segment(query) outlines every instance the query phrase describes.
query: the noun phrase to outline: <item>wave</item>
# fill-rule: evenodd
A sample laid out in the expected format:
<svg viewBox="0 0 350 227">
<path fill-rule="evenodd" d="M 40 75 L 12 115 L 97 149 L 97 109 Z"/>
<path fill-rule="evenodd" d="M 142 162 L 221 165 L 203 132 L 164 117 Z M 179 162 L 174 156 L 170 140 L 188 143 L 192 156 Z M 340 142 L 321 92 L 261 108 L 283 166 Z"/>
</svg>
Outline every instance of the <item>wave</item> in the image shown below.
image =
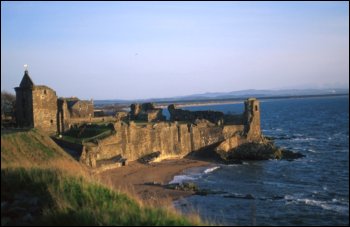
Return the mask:
<svg viewBox="0 0 350 227">
<path fill-rule="evenodd" d="M 212 173 L 210 172 L 216 171 L 214 170 L 221 168 L 218 166 L 214 166 L 216 167 L 209 168 L 205 170 L 204 171 L 205 174 Z"/>
<path fill-rule="evenodd" d="M 320 153 L 316 151 L 317 150 L 311 149 L 307 149 L 309 152 L 314 153 Z"/>
<path fill-rule="evenodd" d="M 304 138 L 293 138 L 290 140 L 297 141 L 314 141 L 318 139 L 311 137 L 306 137 Z"/>
<path fill-rule="evenodd" d="M 192 176 L 186 175 L 177 175 L 175 176 L 174 176 L 173 180 L 168 183 L 171 184 L 180 184 L 184 182 L 185 181 L 192 181 L 198 179 Z"/>
<path fill-rule="evenodd" d="M 300 198 L 300 196 L 295 196 L 287 195 L 283 198 L 287 201 L 286 205 L 291 203 L 296 204 L 305 204 L 307 205 L 319 207 L 326 210 L 330 210 L 343 214 L 347 214 L 349 211 L 349 203 L 347 202 L 342 202 L 336 199 L 335 198 L 329 201 L 324 201 L 307 198 Z"/>
<path fill-rule="evenodd" d="M 322 201 L 310 199 L 305 198 L 307 199 L 297 199 L 298 202 L 304 203 L 308 205 L 320 207 L 326 210 L 329 210 L 336 211 L 336 212 L 344 214 L 349 212 L 349 204 L 340 204 L 337 200 L 333 199 L 333 200 L 329 202 L 327 201 Z"/>
<path fill-rule="evenodd" d="M 178 175 L 174 176 L 173 180 L 168 183 L 171 184 L 180 184 L 186 181 L 193 181 L 198 179 L 202 177 L 203 175 L 208 174 L 220 168 L 220 166 L 215 166 L 203 170 L 202 168 L 201 171 L 199 173 L 195 171 L 196 172 L 190 172 L 186 174 L 180 175 Z"/>
</svg>

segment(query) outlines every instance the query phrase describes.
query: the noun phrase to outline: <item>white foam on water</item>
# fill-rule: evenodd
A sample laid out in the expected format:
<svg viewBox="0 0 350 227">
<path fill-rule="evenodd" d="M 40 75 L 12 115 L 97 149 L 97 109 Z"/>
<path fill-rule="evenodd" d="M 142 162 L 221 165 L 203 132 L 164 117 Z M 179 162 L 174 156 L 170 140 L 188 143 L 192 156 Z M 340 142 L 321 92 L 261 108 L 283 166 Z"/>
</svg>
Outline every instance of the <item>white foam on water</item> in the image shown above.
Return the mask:
<svg viewBox="0 0 350 227">
<path fill-rule="evenodd" d="M 189 181 L 197 179 L 196 178 L 191 176 L 185 175 L 176 175 L 178 176 L 174 176 L 173 180 L 168 183 L 171 184 L 180 184 L 185 181 Z"/>
<path fill-rule="evenodd" d="M 229 164 L 226 166 L 232 167 L 236 167 L 242 165 L 240 164 Z"/>
<path fill-rule="evenodd" d="M 304 203 L 308 205 L 320 207 L 326 210 L 330 210 L 335 211 L 341 213 L 348 213 L 349 209 L 348 205 L 342 204 L 331 204 L 336 202 L 334 200 L 333 198 L 332 202 L 315 200 L 305 198 L 307 199 L 297 199 L 297 203 L 298 202 Z"/>
<path fill-rule="evenodd" d="M 220 166 L 216 166 L 212 167 L 202 170 L 200 172 L 190 173 L 186 174 L 188 175 L 182 174 L 184 175 L 178 175 L 174 176 L 173 180 L 168 183 L 171 184 L 180 184 L 186 181 L 191 181 L 196 180 L 202 177 L 203 175 L 211 173 L 216 170 L 220 168 Z"/>
<path fill-rule="evenodd" d="M 314 153 L 319 153 L 313 149 L 308 149 L 308 151 Z"/>
<path fill-rule="evenodd" d="M 303 134 L 302 134 L 296 133 L 292 135 L 297 136 L 299 137 L 304 136 Z"/>
<path fill-rule="evenodd" d="M 338 200 L 334 198 L 330 201 L 324 201 L 316 200 L 308 198 L 300 198 L 301 195 L 294 195 L 296 196 L 290 195 L 285 195 L 283 199 L 287 200 L 286 204 L 306 204 L 306 205 L 319 207 L 326 210 L 331 210 L 340 213 L 345 214 L 349 212 L 349 206 L 348 202 L 341 202 Z"/>
<path fill-rule="evenodd" d="M 220 168 L 219 166 L 214 166 L 216 167 L 209 168 L 205 170 L 204 171 L 205 175 L 206 174 L 210 173 Z"/>
<path fill-rule="evenodd" d="M 311 137 L 306 137 L 304 138 L 294 138 L 290 140 L 297 141 L 314 141 L 318 139 Z"/>
</svg>

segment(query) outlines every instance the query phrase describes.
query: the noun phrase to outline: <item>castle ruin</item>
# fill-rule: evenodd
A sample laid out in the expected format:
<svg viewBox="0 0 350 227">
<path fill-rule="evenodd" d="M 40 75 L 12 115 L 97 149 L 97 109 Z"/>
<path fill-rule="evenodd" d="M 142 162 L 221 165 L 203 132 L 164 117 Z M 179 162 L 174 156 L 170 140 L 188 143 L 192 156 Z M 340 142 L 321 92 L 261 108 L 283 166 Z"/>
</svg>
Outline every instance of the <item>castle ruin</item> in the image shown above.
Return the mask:
<svg viewBox="0 0 350 227">
<path fill-rule="evenodd" d="M 130 109 L 130 120 L 135 120 L 151 122 L 159 121 L 163 121 L 166 119 L 165 118 L 162 114 L 162 109 L 158 108 L 155 108 L 154 104 L 152 103 L 145 103 L 141 104 L 131 104 Z"/>
<path fill-rule="evenodd" d="M 134 120 L 126 121 L 116 121 L 114 124 L 115 133 L 106 138 L 100 139 L 95 144 L 84 145 L 80 161 L 92 167 L 97 167 L 99 161 L 112 159 L 120 155 L 130 161 L 136 160 L 150 154 L 158 152 L 164 157 L 183 157 L 193 152 L 204 150 L 213 150 L 220 154 L 220 152 L 226 152 L 245 143 L 260 142 L 262 139 L 260 128 L 260 118 L 259 101 L 254 98 L 251 98 L 245 101 L 245 112 L 241 115 L 226 115 L 220 112 L 214 111 L 189 111 L 178 109 L 173 105 L 168 106 L 171 121 L 157 120 L 147 118 L 148 124 L 137 125 Z M 130 118 L 134 119 L 150 104 L 139 105 L 141 104 L 131 104 Z M 163 115 L 157 119 L 164 119 Z"/>
<path fill-rule="evenodd" d="M 263 141 L 260 126 L 260 110 L 259 101 L 254 98 L 250 98 L 245 101 L 244 113 L 239 115 L 231 115 L 216 111 L 191 111 L 179 109 L 174 105 L 169 105 L 170 120 L 166 120 L 162 113 L 162 109 L 155 107 L 153 103 L 131 104 L 129 113 L 123 112 L 117 113 L 110 124 L 114 132 L 105 137 L 95 139 L 91 142 L 81 144 L 82 147 L 80 161 L 92 167 L 97 167 L 98 161 L 110 160 L 116 157 L 122 157 L 130 161 L 136 160 L 153 153 L 158 152 L 164 157 L 183 157 L 191 153 L 205 149 L 214 150 L 219 154 L 246 143 Z M 16 94 L 16 119 L 19 127 L 35 127 L 51 134 L 60 134 L 69 130 L 71 126 L 86 121 L 91 122 L 94 117 L 94 107 L 92 101 L 84 101 L 77 98 L 58 98 L 55 91 L 47 86 L 34 85 L 26 69 L 23 78 L 19 86 L 15 88 Z"/>
<path fill-rule="evenodd" d="M 44 85 L 35 85 L 29 75 L 28 70 L 25 70 L 20 86 L 15 88 L 16 94 L 16 122 L 19 127 L 30 127 L 38 128 L 50 134 L 61 133 L 69 129 L 71 123 L 71 119 L 81 119 L 92 118 L 94 113 L 94 108 L 92 100 L 90 101 L 84 101 L 77 98 L 58 98 L 54 90 Z"/>
</svg>

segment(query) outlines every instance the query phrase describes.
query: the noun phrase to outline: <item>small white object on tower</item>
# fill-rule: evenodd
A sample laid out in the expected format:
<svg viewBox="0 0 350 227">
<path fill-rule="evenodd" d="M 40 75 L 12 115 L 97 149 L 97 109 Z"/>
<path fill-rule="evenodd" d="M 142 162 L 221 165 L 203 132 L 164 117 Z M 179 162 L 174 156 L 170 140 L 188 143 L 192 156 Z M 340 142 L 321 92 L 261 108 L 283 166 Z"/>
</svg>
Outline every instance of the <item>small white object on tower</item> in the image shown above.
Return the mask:
<svg viewBox="0 0 350 227">
<path fill-rule="evenodd" d="M 26 64 L 24 66 L 26 72 L 28 69 L 28 64 Z"/>
</svg>

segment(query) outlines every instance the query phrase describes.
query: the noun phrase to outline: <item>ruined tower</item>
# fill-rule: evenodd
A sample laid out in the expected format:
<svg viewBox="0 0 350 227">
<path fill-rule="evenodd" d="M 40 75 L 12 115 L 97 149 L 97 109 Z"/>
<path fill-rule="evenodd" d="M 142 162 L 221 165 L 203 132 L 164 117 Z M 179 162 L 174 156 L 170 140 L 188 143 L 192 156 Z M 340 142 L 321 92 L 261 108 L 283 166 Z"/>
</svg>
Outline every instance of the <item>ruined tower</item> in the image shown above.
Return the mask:
<svg viewBox="0 0 350 227">
<path fill-rule="evenodd" d="M 259 101 L 254 98 L 249 98 L 244 102 L 245 106 L 245 111 L 243 116 L 244 118 L 244 131 L 249 141 L 260 141 L 261 137 L 260 118 L 260 110 Z"/>
<path fill-rule="evenodd" d="M 58 134 L 61 134 L 69 129 L 70 124 L 69 123 L 70 118 L 70 114 L 68 110 L 68 105 L 66 99 L 62 98 L 59 98 L 57 101 L 58 110 L 57 115 L 57 130 Z"/>
<path fill-rule="evenodd" d="M 46 86 L 40 85 L 34 85 L 34 84 L 30 77 L 27 68 L 21 81 L 20 86 L 15 88 L 16 94 L 16 120 L 19 127 L 33 127 L 41 129 L 49 133 L 53 133 L 56 132 L 57 126 L 57 99 L 56 92 L 50 88 Z"/>
</svg>

